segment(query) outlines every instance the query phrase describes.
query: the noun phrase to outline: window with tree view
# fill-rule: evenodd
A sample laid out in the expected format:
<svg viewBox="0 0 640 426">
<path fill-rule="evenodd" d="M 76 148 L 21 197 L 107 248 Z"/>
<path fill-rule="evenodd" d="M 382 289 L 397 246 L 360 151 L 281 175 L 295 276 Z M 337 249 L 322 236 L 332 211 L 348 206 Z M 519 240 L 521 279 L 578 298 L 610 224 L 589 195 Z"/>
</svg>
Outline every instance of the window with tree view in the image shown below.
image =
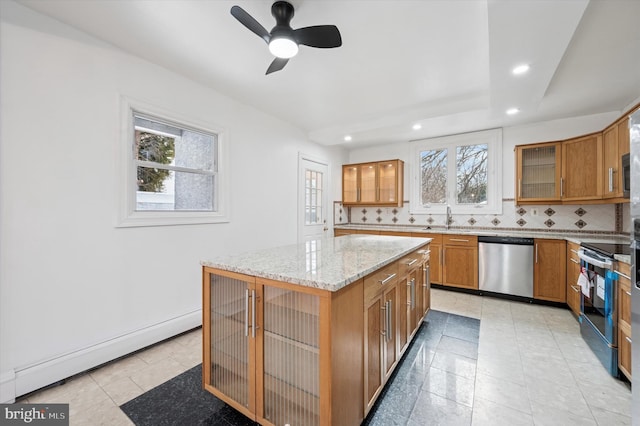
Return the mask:
<svg viewBox="0 0 640 426">
<path fill-rule="evenodd" d="M 501 162 L 501 131 L 494 130 L 416 141 L 412 142 L 414 157 L 417 161 L 418 174 L 412 195 L 419 201 L 411 204 L 411 211 L 415 213 L 442 213 L 448 204 L 454 211 L 472 213 L 480 211 L 489 212 L 501 212 L 502 185 L 500 179 L 500 171 L 496 165 Z"/>
<path fill-rule="evenodd" d="M 216 211 L 216 187 L 217 165 L 216 159 L 217 147 L 217 135 L 189 129 L 141 114 L 134 114 L 134 149 L 137 184 L 135 211 L 164 211 L 168 210 L 197 211 Z"/>
</svg>

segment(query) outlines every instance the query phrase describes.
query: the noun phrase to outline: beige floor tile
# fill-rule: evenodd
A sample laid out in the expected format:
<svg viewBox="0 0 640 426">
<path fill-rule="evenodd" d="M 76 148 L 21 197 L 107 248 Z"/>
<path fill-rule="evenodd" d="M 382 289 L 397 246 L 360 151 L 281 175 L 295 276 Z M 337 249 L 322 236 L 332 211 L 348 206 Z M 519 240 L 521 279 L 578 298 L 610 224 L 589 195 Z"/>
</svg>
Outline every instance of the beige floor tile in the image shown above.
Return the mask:
<svg viewBox="0 0 640 426">
<path fill-rule="evenodd" d="M 528 376 L 526 384 L 530 400 L 534 403 L 551 408 L 561 410 L 565 410 L 577 416 L 591 418 L 590 412 L 586 402 L 581 393 L 577 391 L 575 386 L 565 386 L 533 376 Z"/>
<path fill-rule="evenodd" d="M 102 387 L 103 389 L 117 405 L 121 405 L 130 400 L 144 393 L 144 390 L 129 377 L 125 377 L 118 380 L 110 382 Z"/>
<path fill-rule="evenodd" d="M 624 415 L 616 413 L 597 407 L 590 406 L 591 412 L 599 426 L 632 426 L 632 418 L 628 415 Z"/>
<path fill-rule="evenodd" d="M 70 416 L 70 426 L 124 426 L 135 425 L 124 413 L 121 409 L 110 400 L 109 400 L 97 404 L 88 409 Z"/>
<path fill-rule="evenodd" d="M 157 386 L 187 370 L 187 368 L 171 358 L 168 358 L 159 360 L 154 363 L 147 366 L 146 368 L 135 373 L 131 376 L 131 380 L 139 386 L 145 391 L 147 391 Z"/>
<path fill-rule="evenodd" d="M 524 375 L 522 363 L 519 354 L 515 356 L 506 355 L 503 353 L 492 353 L 488 355 L 483 353 L 479 353 L 477 365 L 476 369 L 478 373 L 490 376 L 494 378 L 504 380 L 522 385 L 526 385 L 526 380 Z"/>
<path fill-rule="evenodd" d="M 146 368 L 148 364 L 135 354 L 108 364 L 98 369 L 91 372 L 90 375 L 99 385 L 103 386 L 107 384 L 130 376 L 137 371 Z"/>
<path fill-rule="evenodd" d="M 489 401 L 526 413 L 531 413 L 531 406 L 527 391 L 525 386 L 502 379 L 495 378 L 477 371 L 476 377 L 475 390 L 475 395 Z"/>
<path fill-rule="evenodd" d="M 590 414 L 590 412 L 585 413 L 584 416 L 574 414 L 568 411 L 549 407 L 532 401 L 532 413 L 535 425 L 538 426 L 587 426 L 596 425 L 595 421 Z"/>
</svg>

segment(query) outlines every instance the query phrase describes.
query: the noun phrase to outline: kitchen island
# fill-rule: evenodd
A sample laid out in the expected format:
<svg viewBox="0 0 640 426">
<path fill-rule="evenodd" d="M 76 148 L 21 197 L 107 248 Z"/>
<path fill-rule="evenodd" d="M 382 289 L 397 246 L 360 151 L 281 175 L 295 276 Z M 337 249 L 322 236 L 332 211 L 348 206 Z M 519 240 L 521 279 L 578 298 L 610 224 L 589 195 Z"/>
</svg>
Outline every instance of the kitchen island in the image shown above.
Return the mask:
<svg viewBox="0 0 640 426">
<path fill-rule="evenodd" d="M 204 388 L 252 419 L 264 425 L 360 425 L 412 339 L 429 307 L 429 239 L 387 236 L 354 235 L 309 241 L 305 243 L 263 250 L 202 262 L 203 282 L 203 384 Z"/>
</svg>

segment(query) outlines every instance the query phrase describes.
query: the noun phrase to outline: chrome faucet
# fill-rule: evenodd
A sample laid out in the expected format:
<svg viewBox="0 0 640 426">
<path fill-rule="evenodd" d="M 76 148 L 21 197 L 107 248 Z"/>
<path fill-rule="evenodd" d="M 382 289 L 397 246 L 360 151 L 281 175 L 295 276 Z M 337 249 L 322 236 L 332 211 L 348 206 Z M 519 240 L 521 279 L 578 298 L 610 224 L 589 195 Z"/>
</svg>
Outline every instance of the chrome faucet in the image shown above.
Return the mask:
<svg viewBox="0 0 640 426">
<path fill-rule="evenodd" d="M 450 224 L 452 222 L 451 209 L 450 205 L 447 205 L 446 214 L 446 229 L 449 230 Z"/>
</svg>

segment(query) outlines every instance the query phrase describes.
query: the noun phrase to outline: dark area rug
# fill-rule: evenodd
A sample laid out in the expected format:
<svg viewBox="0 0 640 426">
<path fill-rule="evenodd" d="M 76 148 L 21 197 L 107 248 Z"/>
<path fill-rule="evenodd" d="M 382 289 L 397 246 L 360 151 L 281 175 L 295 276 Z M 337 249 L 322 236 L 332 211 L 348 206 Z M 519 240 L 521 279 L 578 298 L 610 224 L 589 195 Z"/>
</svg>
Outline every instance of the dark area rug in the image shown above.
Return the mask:
<svg viewBox="0 0 640 426">
<path fill-rule="evenodd" d="M 209 425 L 232 426 L 251 426 L 258 425 L 202 388 L 202 365 L 198 365 L 132 400 L 120 406 L 121 410 L 138 426 L 159 426 L 178 425 L 182 426 Z"/>
</svg>

